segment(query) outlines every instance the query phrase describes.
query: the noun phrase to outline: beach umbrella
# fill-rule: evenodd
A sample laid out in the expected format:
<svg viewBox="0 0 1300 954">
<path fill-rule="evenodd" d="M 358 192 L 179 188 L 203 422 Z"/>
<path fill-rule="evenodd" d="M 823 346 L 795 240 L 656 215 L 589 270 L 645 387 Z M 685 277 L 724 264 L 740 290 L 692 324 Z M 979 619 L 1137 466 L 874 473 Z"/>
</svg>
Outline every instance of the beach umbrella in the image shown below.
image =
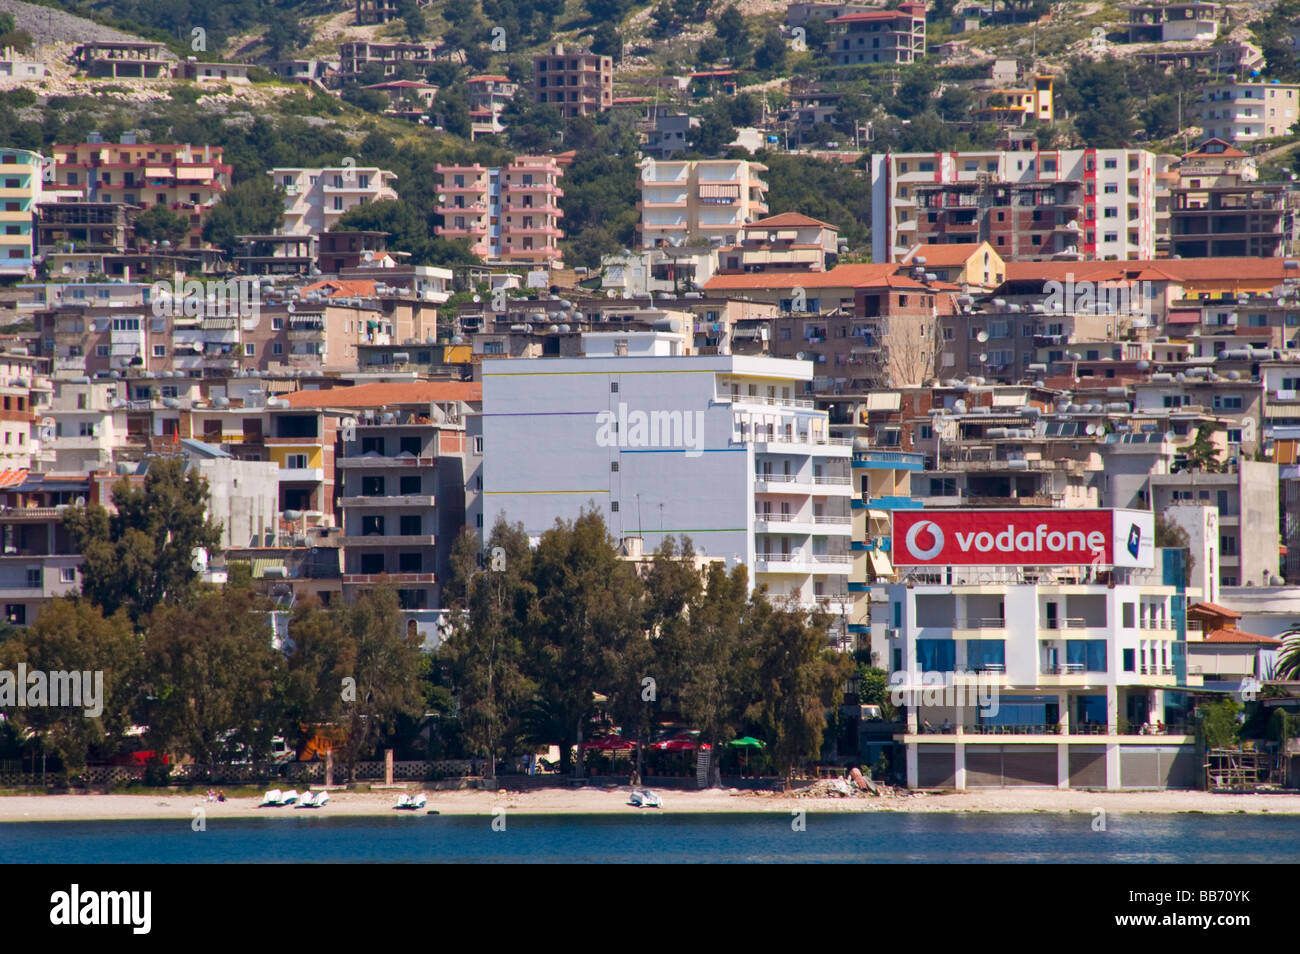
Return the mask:
<svg viewBox="0 0 1300 954">
<path fill-rule="evenodd" d="M 581 748 L 594 749 L 604 751 L 621 751 L 630 750 L 636 747 L 636 743 L 616 736 L 607 736 L 582 742 Z"/>
<path fill-rule="evenodd" d="M 659 751 L 688 751 L 695 750 L 697 746 L 693 739 L 686 737 L 679 737 L 666 740 L 654 744 L 650 747 Z"/>
<path fill-rule="evenodd" d="M 754 748 L 761 749 L 765 747 L 765 743 L 750 736 L 746 736 L 730 741 L 728 745 L 744 750 L 744 767 L 747 768 L 748 760 L 748 750 Z"/>
</svg>

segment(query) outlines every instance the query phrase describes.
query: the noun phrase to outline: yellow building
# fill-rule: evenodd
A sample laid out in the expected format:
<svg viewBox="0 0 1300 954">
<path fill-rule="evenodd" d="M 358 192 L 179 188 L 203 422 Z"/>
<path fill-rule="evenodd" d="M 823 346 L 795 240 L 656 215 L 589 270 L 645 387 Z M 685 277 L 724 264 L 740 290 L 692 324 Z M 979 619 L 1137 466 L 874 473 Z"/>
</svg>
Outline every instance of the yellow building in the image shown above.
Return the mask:
<svg viewBox="0 0 1300 954">
<path fill-rule="evenodd" d="M 1003 124 L 1023 125 L 1029 118 L 1048 123 L 1054 121 L 1053 76 L 1044 74 L 1036 74 L 1033 79 L 1033 88 L 996 88 L 976 91 L 977 108 L 975 112 L 977 120 L 997 122 Z"/>
</svg>

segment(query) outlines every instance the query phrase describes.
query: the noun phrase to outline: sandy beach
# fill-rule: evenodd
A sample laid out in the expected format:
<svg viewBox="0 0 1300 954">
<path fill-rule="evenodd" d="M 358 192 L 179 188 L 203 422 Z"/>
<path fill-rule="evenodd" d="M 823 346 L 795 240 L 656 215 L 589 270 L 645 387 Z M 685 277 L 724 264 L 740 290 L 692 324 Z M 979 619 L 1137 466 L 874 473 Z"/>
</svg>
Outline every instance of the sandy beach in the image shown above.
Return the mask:
<svg viewBox="0 0 1300 954">
<path fill-rule="evenodd" d="M 1002 789 L 960 793 L 849 797 L 801 797 L 769 792 L 701 791 L 661 791 L 664 812 L 692 813 L 761 812 L 874 812 L 1092 813 L 1101 808 L 1110 813 L 1177 813 L 1182 812 L 1300 814 L 1300 794 L 1217 794 L 1195 791 L 1136 792 L 1098 792 L 1039 789 Z M 232 798 L 223 803 L 207 801 L 198 794 L 93 794 L 19 795 L 0 797 L 0 822 L 189 818 L 196 807 L 204 808 L 208 819 L 302 815 L 401 815 L 392 809 L 399 792 L 334 792 L 326 809 L 259 808 L 260 798 Z M 627 804 L 629 788 L 546 789 L 522 792 L 465 790 L 428 792 L 427 809 L 447 815 L 490 815 L 500 810 L 522 814 L 596 814 L 637 812 Z"/>
</svg>

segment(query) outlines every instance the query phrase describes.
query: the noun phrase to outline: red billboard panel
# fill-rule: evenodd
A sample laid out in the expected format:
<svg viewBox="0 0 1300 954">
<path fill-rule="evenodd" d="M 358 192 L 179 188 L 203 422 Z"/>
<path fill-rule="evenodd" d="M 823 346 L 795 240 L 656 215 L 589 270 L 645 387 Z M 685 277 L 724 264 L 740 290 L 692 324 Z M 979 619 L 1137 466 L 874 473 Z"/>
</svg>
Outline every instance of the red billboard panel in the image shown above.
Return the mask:
<svg viewBox="0 0 1300 954">
<path fill-rule="evenodd" d="M 1013 510 L 894 511 L 891 547 L 892 562 L 897 566 L 964 565 L 1105 565 L 1152 566 L 1153 514 L 1138 511 L 1017 509 Z"/>
</svg>

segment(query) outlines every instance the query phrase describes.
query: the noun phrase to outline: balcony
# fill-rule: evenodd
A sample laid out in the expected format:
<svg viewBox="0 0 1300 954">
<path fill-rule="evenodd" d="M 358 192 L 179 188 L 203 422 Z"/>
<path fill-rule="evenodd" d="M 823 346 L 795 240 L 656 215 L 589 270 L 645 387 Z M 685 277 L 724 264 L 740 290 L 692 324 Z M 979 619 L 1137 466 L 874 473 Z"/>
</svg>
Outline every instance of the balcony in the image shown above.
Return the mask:
<svg viewBox="0 0 1300 954">
<path fill-rule="evenodd" d="M 438 458 L 433 456 L 401 456 L 391 457 L 374 454 L 347 456 L 337 459 L 337 465 L 341 468 L 397 468 L 430 467 L 436 466 Z"/>
<path fill-rule="evenodd" d="M 436 547 L 436 536 L 431 534 L 411 535 L 405 535 L 397 533 L 390 533 L 382 534 L 373 533 L 369 534 L 345 536 L 340 539 L 343 547 Z"/>
<path fill-rule="evenodd" d="M 379 573 L 345 573 L 342 578 L 345 585 L 366 585 L 371 586 L 385 582 L 398 587 L 403 584 L 433 584 L 437 582 L 436 573 L 393 573 L 389 574 Z"/>
<path fill-rule="evenodd" d="M 279 470 L 277 476 L 280 483 L 293 482 L 309 482 L 318 483 L 324 481 L 324 468 L 285 468 Z"/>
<path fill-rule="evenodd" d="M 435 495 L 418 495 L 364 496 L 348 496 L 340 498 L 339 504 L 344 508 L 367 508 L 384 507 L 431 508 L 435 507 Z"/>
</svg>

